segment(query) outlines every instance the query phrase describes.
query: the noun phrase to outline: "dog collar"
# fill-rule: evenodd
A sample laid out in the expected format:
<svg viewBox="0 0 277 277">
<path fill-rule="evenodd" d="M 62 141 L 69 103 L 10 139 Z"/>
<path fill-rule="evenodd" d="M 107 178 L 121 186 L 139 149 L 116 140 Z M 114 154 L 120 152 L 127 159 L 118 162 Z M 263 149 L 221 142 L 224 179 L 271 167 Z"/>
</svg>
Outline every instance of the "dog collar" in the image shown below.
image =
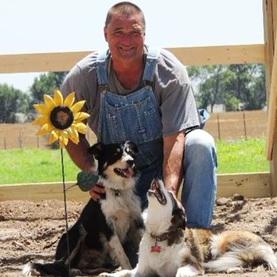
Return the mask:
<svg viewBox="0 0 277 277">
<path fill-rule="evenodd" d="M 158 243 L 158 242 L 162 242 L 163 241 L 168 240 L 169 236 L 169 234 L 171 233 L 168 232 L 164 233 L 160 235 L 156 235 L 152 233 L 150 233 L 150 237 L 155 240 L 155 242 L 152 246 L 151 244 L 150 252 L 153 253 L 160 253 L 161 251 L 161 247 Z"/>
<path fill-rule="evenodd" d="M 156 235 L 152 233 L 150 233 L 151 238 L 155 239 L 155 241 L 159 242 L 163 241 L 168 240 L 170 233 L 171 232 L 166 232 L 164 233 L 160 234 L 162 235 Z"/>
<path fill-rule="evenodd" d="M 109 189 L 113 192 L 114 196 L 116 196 L 117 197 L 121 195 L 121 191 L 117 189 Z"/>
</svg>

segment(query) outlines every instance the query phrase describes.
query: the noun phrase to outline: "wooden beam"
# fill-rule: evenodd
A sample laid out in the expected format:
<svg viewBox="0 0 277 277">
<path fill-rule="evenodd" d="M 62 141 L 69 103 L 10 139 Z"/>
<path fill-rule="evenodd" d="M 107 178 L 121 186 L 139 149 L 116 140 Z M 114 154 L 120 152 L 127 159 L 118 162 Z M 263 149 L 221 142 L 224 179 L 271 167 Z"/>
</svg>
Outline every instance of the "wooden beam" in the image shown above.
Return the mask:
<svg viewBox="0 0 277 277">
<path fill-rule="evenodd" d="M 221 64 L 244 63 L 264 63 L 264 44 L 256 44 L 254 45 L 242 45 L 195 47 L 188 47 L 168 48 L 168 50 L 172 51 L 184 64 L 189 65 Z M 90 53 L 92 51 L 77 51 L 75 52 L 58 52 L 48 53 L 4 54 L 0 55 L 0 73 L 10 73 L 33 72 L 64 71 L 68 71 L 76 62 Z"/>
<path fill-rule="evenodd" d="M 276 143 L 276 137 L 277 109 L 277 58 L 277 54 L 275 49 L 275 53 L 273 57 L 271 78 L 270 91 L 269 89 L 268 110 L 267 131 L 267 158 L 272 161 L 273 148 Z M 277 43 L 277 36 L 276 39 L 275 43 Z"/>
<path fill-rule="evenodd" d="M 258 63 L 260 64 L 264 63 L 264 44 L 257 44 L 253 45 L 234 45 L 202 47 L 194 47 L 172 48 L 167 49 L 176 55 L 180 59 L 183 64 L 188 65 L 200 65 L 223 64 L 235 64 L 254 63 Z"/>
<path fill-rule="evenodd" d="M 263 173 L 254 173 L 232 174 L 222 174 L 218 175 L 218 190 L 217 197 L 229 197 L 236 193 L 238 193 L 250 198 L 269 197 L 271 196 L 270 179 L 270 174 L 267 172 Z M 45 199 L 54 199 L 63 200 L 63 194 L 62 183 L 42 183 L 40 184 L 28 184 L 6 185 L 0 185 L 0 201 L 11 200 L 22 200 L 39 201 Z M 67 191 L 67 199 L 78 201 L 86 201 L 89 197 L 87 192 L 82 192 L 76 185 Z M 68 182 L 66 186 L 70 186 L 74 184 L 73 182 Z"/>
<path fill-rule="evenodd" d="M 270 197 L 272 193 L 270 183 L 270 173 L 266 172 L 262 172 L 260 173 L 252 173 L 230 174 L 224 174 L 218 175 L 218 191 L 217 195 L 220 196 L 229 197 L 237 193 L 245 196 L 246 197 L 253 198 L 266 197 Z"/>
<path fill-rule="evenodd" d="M 270 161 L 271 183 L 271 187 L 272 195 L 277 196 L 277 167 L 276 169 L 277 161 L 277 146 L 276 142 L 277 134 L 277 128 L 276 124 L 277 120 L 277 114 L 276 110 L 277 106 L 277 59 L 276 42 L 277 22 L 277 0 L 263 0 L 264 29 L 265 45 L 265 59 L 267 100 L 268 111 L 267 126 L 267 157 Z"/>
</svg>

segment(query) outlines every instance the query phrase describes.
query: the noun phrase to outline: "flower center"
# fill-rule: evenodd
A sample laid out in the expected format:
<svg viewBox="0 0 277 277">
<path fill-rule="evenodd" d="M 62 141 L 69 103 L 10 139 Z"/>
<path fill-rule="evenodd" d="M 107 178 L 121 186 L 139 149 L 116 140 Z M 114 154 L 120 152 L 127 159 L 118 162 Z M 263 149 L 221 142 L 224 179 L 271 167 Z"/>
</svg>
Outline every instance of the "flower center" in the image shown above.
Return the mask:
<svg viewBox="0 0 277 277">
<path fill-rule="evenodd" d="M 65 106 L 57 106 L 51 111 L 50 116 L 50 120 L 53 125 L 55 128 L 63 130 L 68 128 L 69 127 L 70 127 L 73 122 L 74 118 L 73 114 L 69 107 Z"/>
</svg>

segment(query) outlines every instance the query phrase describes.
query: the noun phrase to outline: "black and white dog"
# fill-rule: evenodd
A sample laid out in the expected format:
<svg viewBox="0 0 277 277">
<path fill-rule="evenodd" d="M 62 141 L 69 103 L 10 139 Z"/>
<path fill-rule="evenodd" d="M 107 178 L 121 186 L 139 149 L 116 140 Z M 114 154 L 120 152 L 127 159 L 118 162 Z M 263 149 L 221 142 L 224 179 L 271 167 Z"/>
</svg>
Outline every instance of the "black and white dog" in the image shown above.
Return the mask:
<svg viewBox="0 0 277 277">
<path fill-rule="evenodd" d="M 56 248 L 55 261 L 52 263 L 39 263 L 31 262 L 25 265 L 22 272 L 24 276 L 50 275 L 66 277 L 83 274 L 94 274 L 105 271 L 113 270 L 118 267 L 130 269 L 137 264 L 137 252 L 144 228 L 143 221 L 141 217 L 141 213 L 140 202 L 134 191 L 136 170 L 134 161 L 137 152 L 137 148 L 135 144 L 131 142 L 126 142 L 121 144 L 110 144 L 106 145 L 99 143 L 92 146 L 89 150 L 93 157 L 96 161 L 100 178 L 99 182 L 103 184 L 105 188 L 105 195 L 101 200 L 97 201 L 89 200 L 77 221 L 68 231 L 68 241 L 66 234 L 63 234 Z M 68 256 L 67 241 L 69 244 L 70 252 Z"/>
<path fill-rule="evenodd" d="M 225 231 L 218 234 L 214 234 L 210 231 L 205 229 L 185 229 L 185 214 L 181 205 L 172 193 L 166 190 L 162 181 L 158 180 L 154 180 L 148 193 L 149 206 L 145 223 L 145 232 L 141 241 L 139 249 L 139 260 L 135 269 L 131 270 L 124 270 L 113 273 L 103 273 L 99 275 L 102 277 L 147 277 L 154 276 L 167 277 L 171 276 L 182 277 L 202 275 L 205 271 L 212 272 L 226 272 L 230 270 L 238 270 L 245 266 L 250 266 L 257 263 L 263 263 L 273 270 L 277 270 L 277 259 L 271 247 L 260 237 L 252 233 L 245 231 Z"/>
</svg>

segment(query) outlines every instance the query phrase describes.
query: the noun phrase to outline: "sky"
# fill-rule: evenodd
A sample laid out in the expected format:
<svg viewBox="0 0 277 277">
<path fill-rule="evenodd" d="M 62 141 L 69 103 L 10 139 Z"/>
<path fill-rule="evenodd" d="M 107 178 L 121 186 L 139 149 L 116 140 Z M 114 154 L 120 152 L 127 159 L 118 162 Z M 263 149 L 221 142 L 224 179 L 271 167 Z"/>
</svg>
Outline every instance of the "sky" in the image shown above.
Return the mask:
<svg viewBox="0 0 277 277">
<path fill-rule="evenodd" d="M 107 47 L 103 34 L 103 28 L 107 10 L 118 1 L 108 0 L 1 0 L 0 5 L 1 12 L 0 21 L 0 31 L 1 37 L 0 54 L 72 51 L 86 51 L 105 48 Z M 172 0 L 168 1 L 148 0 L 137 0 L 132 2 L 141 7 L 145 14 L 146 20 L 146 43 L 158 47 L 174 47 L 246 44 L 264 43 L 262 0 Z M 20 73 L 18 74 L 0 74 L 0 83 L 6 83 L 27 92 L 35 77 L 41 73 Z"/>
</svg>

